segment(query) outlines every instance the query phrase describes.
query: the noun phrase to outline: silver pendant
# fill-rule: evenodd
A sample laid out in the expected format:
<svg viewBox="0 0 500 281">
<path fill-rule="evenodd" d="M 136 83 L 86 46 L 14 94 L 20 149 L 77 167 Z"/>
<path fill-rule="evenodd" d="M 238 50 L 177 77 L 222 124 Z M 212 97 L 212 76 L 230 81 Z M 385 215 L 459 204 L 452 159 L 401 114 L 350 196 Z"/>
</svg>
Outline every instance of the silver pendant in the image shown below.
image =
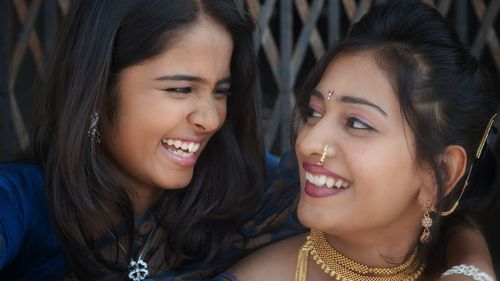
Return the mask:
<svg viewBox="0 0 500 281">
<path fill-rule="evenodd" d="M 138 261 L 131 259 L 130 264 L 130 270 L 128 276 L 131 280 L 136 281 L 141 281 L 145 279 L 148 276 L 149 272 L 147 269 L 148 267 L 147 263 L 145 262 L 140 258 L 139 257 Z"/>
</svg>

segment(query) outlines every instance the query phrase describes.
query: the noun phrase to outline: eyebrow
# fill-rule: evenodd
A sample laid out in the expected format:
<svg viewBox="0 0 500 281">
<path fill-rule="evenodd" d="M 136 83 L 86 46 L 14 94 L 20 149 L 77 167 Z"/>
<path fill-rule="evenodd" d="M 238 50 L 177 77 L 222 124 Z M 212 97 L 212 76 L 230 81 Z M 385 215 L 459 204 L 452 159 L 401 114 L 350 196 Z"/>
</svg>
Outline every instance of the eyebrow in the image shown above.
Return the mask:
<svg viewBox="0 0 500 281">
<path fill-rule="evenodd" d="M 201 77 L 188 75 L 180 74 L 176 74 L 178 75 L 167 75 L 156 78 L 155 80 L 160 81 L 187 81 L 205 84 L 209 84 L 209 81 L 206 79 Z M 218 81 L 217 81 L 216 85 L 217 84 L 231 83 L 231 79 L 229 76 Z"/>
<path fill-rule="evenodd" d="M 340 96 L 340 101 L 344 103 L 359 104 L 369 106 L 375 109 L 379 112 L 386 117 L 388 115 L 382 108 L 366 99 L 352 96 Z M 313 90 L 311 95 L 316 97 L 322 100 L 323 101 L 325 100 L 324 96 L 319 91 L 315 90 Z"/>
</svg>

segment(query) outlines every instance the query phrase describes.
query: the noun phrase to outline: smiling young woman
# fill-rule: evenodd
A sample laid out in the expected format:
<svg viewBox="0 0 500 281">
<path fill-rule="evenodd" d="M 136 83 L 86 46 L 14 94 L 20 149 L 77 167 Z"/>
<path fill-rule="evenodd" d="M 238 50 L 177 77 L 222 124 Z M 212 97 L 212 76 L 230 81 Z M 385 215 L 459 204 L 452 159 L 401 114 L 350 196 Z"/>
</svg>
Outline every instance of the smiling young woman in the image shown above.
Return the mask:
<svg viewBox="0 0 500 281">
<path fill-rule="evenodd" d="M 243 211 L 253 210 L 258 199 L 263 160 L 258 111 L 259 102 L 255 91 L 256 59 L 252 40 L 253 22 L 245 10 L 232 0 L 169 1 L 147 0 L 87 0 L 73 2 L 60 34 L 34 136 L 34 147 L 38 165 L 14 165 L 2 167 L 8 177 L 15 178 L 19 185 L 14 186 L 7 180 L 2 182 L 2 211 L 0 215 L 0 279 L 19 280 L 60 280 L 70 275 L 82 280 L 141 280 L 154 277 L 176 275 L 191 271 L 202 270 L 204 265 L 222 255 L 238 236 Z M 72 268 L 67 267 L 59 242 Z M 22 195 L 20 199 L 15 196 L 17 190 Z M 43 194 L 43 185 L 46 193 L 46 203 Z M 22 258 L 29 252 L 30 259 Z"/>
<path fill-rule="evenodd" d="M 500 102 L 498 94 L 492 89 L 491 80 L 461 43 L 453 30 L 436 10 L 420 1 L 388 1 L 374 8 L 353 26 L 348 36 L 330 49 L 309 75 L 297 99 L 295 149 L 299 165 L 301 192 L 297 211 L 300 222 L 310 230 L 309 234 L 291 238 L 261 250 L 231 269 L 227 279 L 244 281 L 259 280 L 347 280 L 351 281 L 426 280 L 462 280 L 466 276 L 479 280 L 493 280 L 491 265 L 478 264 L 454 266 L 450 269 L 447 259 L 457 261 L 454 256 L 446 253 L 450 237 L 470 224 L 470 216 L 486 209 L 494 201 L 498 202 L 498 192 L 500 188 L 498 144 L 488 140 Z"/>
</svg>

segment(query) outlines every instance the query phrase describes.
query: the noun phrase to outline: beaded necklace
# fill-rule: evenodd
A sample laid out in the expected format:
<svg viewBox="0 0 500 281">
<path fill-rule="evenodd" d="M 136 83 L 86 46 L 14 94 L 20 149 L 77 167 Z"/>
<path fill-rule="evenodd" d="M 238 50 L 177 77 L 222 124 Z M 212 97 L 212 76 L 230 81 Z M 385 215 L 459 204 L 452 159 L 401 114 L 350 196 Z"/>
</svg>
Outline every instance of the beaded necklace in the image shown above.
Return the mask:
<svg viewBox="0 0 500 281">
<path fill-rule="evenodd" d="M 424 264 L 415 265 L 415 253 L 402 264 L 393 267 L 385 268 L 369 267 L 363 264 L 357 262 L 343 255 L 332 247 L 328 242 L 324 234 L 320 231 L 312 229 L 306 240 L 305 244 L 300 248 L 297 264 L 295 281 L 307 281 L 307 265 L 309 253 L 311 254 L 313 259 L 321 268 L 324 272 L 336 280 L 349 281 L 358 281 L 362 280 L 369 281 L 410 281 L 417 280 L 420 276 L 424 269 Z"/>
</svg>

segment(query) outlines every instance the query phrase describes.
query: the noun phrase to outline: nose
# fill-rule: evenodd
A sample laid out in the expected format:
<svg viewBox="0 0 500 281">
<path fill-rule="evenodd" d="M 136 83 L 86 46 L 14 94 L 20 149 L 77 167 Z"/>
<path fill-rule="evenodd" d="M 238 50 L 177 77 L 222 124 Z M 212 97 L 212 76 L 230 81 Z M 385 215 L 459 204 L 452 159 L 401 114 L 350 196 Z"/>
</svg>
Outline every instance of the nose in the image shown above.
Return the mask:
<svg viewBox="0 0 500 281">
<path fill-rule="evenodd" d="M 322 127 L 319 123 L 311 127 L 304 127 L 299 133 L 296 142 L 296 150 L 303 158 L 309 162 L 316 163 L 322 165 L 328 162 L 331 158 L 335 157 L 338 148 L 335 141 L 335 137 L 332 128 L 328 128 Z"/>
<path fill-rule="evenodd" d="M 201 132 L 206 133 L 212 132 L 220 128 L 220 127 L 224 121 L 225 115 L 225 104 L 223 105 L 218 104 L 211 94 L 210 97 L 201 98 L 196 102 L 196 106 L 194 111 L 188 116 L 188 120 L 197 130 Z"/>
</svg>

